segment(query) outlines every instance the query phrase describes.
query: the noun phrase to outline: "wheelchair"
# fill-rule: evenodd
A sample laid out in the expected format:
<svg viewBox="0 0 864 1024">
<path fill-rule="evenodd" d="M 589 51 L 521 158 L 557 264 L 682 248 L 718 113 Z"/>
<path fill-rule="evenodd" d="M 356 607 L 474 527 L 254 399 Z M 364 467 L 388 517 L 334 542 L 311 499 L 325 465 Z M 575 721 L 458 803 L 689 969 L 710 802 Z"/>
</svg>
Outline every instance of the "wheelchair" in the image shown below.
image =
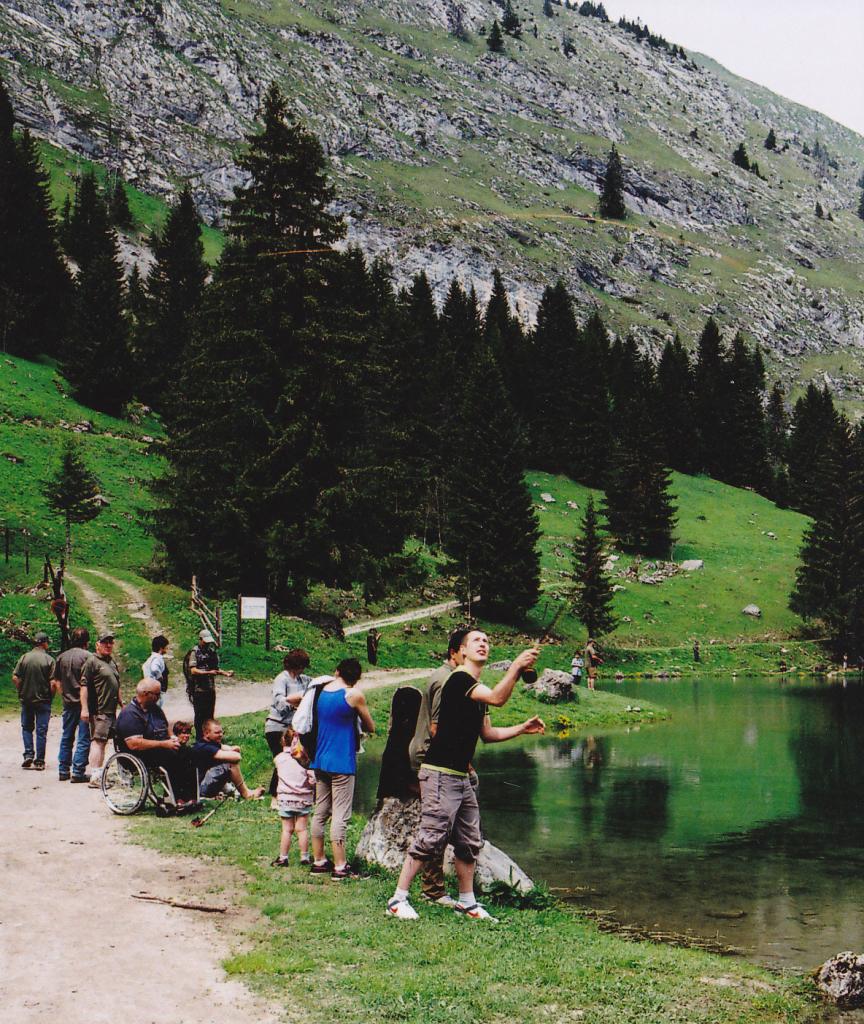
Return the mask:
<svg viewBox="0 0 864 1024">
<path fill-rule="evenodd" d="M 140 757 L 128 751 L 117 751 L 108 758 L 103 768 L 100 784 L 102 796 L 110 810 L 117 815 L 131 815 L 140 812 L 148 802 L 153 802 L 157 817 L 168 817 L 200 810 L 203 806 L 198 786 L 197 772 L 193 773 L 195 778 L 195 794 L 193 799 L 179 805 L 168 773 L 163 766 L 148 766 Z"/>
</svg>

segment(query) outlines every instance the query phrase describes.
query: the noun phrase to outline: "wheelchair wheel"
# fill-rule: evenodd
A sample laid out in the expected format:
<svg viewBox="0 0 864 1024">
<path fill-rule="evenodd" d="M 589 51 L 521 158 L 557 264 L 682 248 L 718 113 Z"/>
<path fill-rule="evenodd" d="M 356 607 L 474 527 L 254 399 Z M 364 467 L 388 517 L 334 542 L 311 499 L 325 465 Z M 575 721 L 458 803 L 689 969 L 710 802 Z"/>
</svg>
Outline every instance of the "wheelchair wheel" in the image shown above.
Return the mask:
<svg viewBox="0 0 864 1024">
<path fill-rule="evenodd" d="M 141 760 L 129 753 L 116 753 L 109 758 L 104 767 L 101 779 L 101 789 L 102 795 L 112 812 L 119 815 L 130 815 L 139 811 L 144 805 L 148 797 L 149 783 L 147 769 Z"/>
</svg>

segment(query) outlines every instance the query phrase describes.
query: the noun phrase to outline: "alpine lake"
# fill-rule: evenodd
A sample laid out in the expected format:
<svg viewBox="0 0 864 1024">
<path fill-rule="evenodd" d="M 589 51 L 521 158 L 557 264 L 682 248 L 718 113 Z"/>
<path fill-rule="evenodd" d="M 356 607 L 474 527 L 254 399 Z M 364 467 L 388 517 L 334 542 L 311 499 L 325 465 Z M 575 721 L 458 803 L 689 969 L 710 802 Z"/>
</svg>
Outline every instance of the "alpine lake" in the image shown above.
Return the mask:
<svg viewBox="0 0 864 1024">
<path fill-rule="evenodd" d="M 648 933 L 670 933 L 714 941 L 768 967 L 806 972 L 841 950 L 864 951 L 864 684 L 851 672 L 846 683 L 792 677 L 601 682 L 602 688 L 619 693 L 636 705 L 644 698 L 669 709 L 670 721 L 603 732 L 524 738 L 497 745 L 477 746 L 484 833 L 506 852 L 536 881 L 545 883 L 556 894 L 612 922 Z M 382 739 L 370 741 L 358 767 L 357 810 L 369 814 L 374 808 Z M 592 699 L 583 686 L 577 689 L 581 701 Z"/>
</svg>

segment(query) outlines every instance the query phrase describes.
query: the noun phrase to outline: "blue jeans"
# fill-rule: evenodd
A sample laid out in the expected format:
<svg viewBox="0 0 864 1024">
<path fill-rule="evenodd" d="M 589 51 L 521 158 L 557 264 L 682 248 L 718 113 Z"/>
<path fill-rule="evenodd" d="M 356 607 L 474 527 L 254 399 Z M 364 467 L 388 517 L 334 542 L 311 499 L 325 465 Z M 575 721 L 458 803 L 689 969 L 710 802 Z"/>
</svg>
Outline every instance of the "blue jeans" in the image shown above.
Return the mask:
<svg viewBox="0 0 864 1024">
<path fill-rule="evenodd" d="M 51 713 L 51 701 L 32 703 L 21 703 L 21 725 L 25 759 L 34 759 L 33 731 L 35 726 L 36 734 L 36 740 L 35 759 L 45 762 L 47 736 Z"/>
<path fill-rule="evenodd" d="M 88 723 L 80 721 L 80 704 L 76 705 L 64 705 L 62 720 L 62 732 L 58 755 L 58 766 L 59 774 L 64 775 L 69 773 L 71 759 L 71 772 L 78 777 L 85 775 L 89 756 L 90 744 L 90 732 Z M 73 741 L 75 743 L 73 756 Z"/>
</svg>

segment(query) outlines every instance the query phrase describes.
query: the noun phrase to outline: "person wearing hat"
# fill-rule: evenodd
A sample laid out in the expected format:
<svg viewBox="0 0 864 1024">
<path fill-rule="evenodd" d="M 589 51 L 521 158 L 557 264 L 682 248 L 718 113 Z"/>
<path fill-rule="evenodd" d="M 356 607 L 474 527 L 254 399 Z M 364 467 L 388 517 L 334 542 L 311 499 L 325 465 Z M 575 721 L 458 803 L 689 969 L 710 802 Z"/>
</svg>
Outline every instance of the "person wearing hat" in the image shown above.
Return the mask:
<svg viewBox="0 0 864 1024">
<path fill-rule="evenodd" d="M 80 683 L 81 722 L 89 722 L 91 741 L 89 762 L 90 772 L 89 784 L 91 788 L 99 788 L 107 741 L 114 733 L 118 707 L 123 708 L 120 681 L 120 670 L 113 658 L 115 636 L 108 631 L 98 637 L 94 651 L 82 666 Z"/>
<path fill-rule="evenodd" d="M 190 697 L 193 705 L 196 739 L 200 742 L 203 738 L 203 726 L 206 721 L 215 718 L 215 702 L 216 698 L 215 681 L 217 676 L 233 677 L 234 672 L 220 669 L 218 655 L 215 645 L 215 639 L 209 629 L 202 629 L 199 633 L 199 644 L 190 652 L 189 665 L 191 680 L 191 690 Z"/>
<path fill-rule="evenodd" d="M 55 661 L 48 653 L 49 636 L 44 632 L 40 631 L 35 634 L 33 648 L 19 659 L 13 671 L 12 680 L 18 694 L 21 707 L 21 727 L 24 751 L 22 769 L 44 770 L 47 736 L 51 712 L 51 700 L 57 688 L 53 681 Z M 34 727 L 36 732 L 36 744 L 34 749 Z"/>
</svg>

